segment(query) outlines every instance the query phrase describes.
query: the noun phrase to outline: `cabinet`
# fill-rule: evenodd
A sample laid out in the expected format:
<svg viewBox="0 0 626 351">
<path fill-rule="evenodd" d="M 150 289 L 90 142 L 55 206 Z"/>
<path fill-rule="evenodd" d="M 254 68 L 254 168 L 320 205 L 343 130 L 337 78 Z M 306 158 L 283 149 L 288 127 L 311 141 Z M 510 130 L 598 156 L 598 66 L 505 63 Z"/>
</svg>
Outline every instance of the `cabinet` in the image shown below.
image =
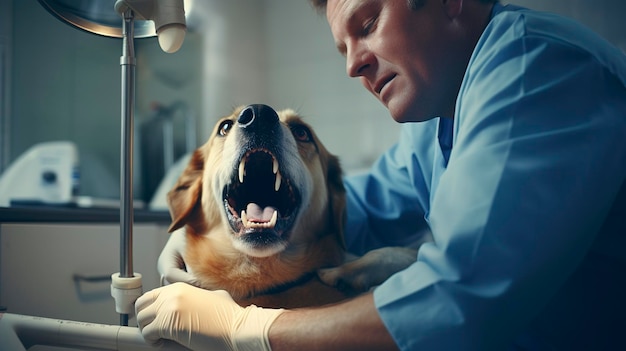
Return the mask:
<svg viewBox="0 0 626 351">
<path fill-rule="evenodd" d="M 107 276 L 120 271 L 120 229 L 117 223 L 94 224 L 68 223 L 1 223 L 0 228 L 0 305 L 7 307 L 7 312 L 45 317 L 115 325 L 119 323 L 119 315 L 115 311 L 115 305 L 110 293 L 110 280 L 92 282 L 75 280 L 73 275 L 94 276 Z M 151 223 L 135 223 L 133 231 L 133 264 L 134 271 L 142 274 L 143 289 L 146 291 L 159 286 L 159 276 L 156 269 L 158 257 L 168 238 L 167 225 Z"/>
</svg>

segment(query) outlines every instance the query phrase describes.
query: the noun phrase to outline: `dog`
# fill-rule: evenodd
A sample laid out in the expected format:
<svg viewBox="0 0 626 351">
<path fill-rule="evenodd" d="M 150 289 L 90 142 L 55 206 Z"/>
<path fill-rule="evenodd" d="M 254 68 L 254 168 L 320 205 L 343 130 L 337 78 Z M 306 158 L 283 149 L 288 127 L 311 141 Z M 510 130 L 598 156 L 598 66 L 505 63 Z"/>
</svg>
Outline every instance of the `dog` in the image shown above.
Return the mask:
<svg viewBox="0 0 626 351">
<path fill-rule="evenodd" d="M 217 123 L 209 140 L 194 152 L 186 168 L 168 195 L 168 204 L 172 220 L 170 232 L 184 227 L 187 243 L 184 258 L 187 270 L 194 275 L 202 288 L 213 290 L 222 289 L 228 291 L 235 301 L 242 306 L 253 304 L 263 307 L 290 308 L 323 305 L 340 301 L 369 289 L 415 261 L 417 250 L 409 248 L 383 248 L 351 261 L 347 260 L 343 235 L 346 202 L 339 159 L 324 147 L 310 126 L 292 109 L 277 111 L 266 105 L 259 104 L 236 108 L 231 115 L 221 118 Z"/>
</svg>

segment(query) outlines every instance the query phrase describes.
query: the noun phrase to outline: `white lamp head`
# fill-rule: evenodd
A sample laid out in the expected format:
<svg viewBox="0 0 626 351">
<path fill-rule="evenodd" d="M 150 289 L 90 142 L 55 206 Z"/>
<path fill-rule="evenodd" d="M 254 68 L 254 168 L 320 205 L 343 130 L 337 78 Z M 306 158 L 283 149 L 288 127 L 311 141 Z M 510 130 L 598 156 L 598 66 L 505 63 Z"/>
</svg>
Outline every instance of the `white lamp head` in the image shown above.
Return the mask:
<svg viewBox="0 0 626 351">
<path fill-rule="evenodd" d="M 173 53 L 179 50 L 184 40 L 186 32 L 186 26 L 175 23 L 165 25 L 157 29 L 158 40 L 159 44 L 163 51 L 169 53 Z"/>
<path fill-rule="evenodd" d="M 159 44 L 164 52 L 173 53 L 179 50 L 184 40 L 186 32 L 186 23 L 184 5 L 184 0 L 117 0 L 115 6 L 116 11 L 121 14 L 130 8 L 135 14 L 136 18 L 154 21 Z"/>
</svg>

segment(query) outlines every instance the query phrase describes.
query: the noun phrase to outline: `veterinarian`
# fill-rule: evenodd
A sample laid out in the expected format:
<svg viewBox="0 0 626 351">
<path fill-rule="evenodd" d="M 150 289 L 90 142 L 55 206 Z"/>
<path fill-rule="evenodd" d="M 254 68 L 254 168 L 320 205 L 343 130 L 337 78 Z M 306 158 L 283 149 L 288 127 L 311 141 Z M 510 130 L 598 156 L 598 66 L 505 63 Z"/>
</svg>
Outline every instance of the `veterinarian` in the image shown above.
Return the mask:
<svg viewBox="0 0 626 351">
<path fill-rule="evenodd" d="M 225 292 L 210 292 L 179 282 L 148 292 L 137 301 L 138 322 L 145 339 L 155 343 L 168 338 L 196 350 L 473 350 L 626 350 L 626 301 L 623 288 L 626 284 L 626 56 L 598 36 L 568 19 L 486 0 L 400 0 L 321 0 L 313 2 L 326 16 L 339 52 L 346 57 L 347 72 L 386 106 L 394 120 L 404 124 L 399 142 L 378 160 L 369 174 L 346 179 L 348 202 L 347 245 L 356 254 L 376 247 L 410 243 L 421 228 L 429 227 L 435 242 L 422 245 L 415 263 L 366 295 L 329 307 L 285 311 L 237 306 Z M 194 282 L 181 268 L 184 237 L 174 235 L 164 250 L 160 270 L 168 281 Z"/>
</svg>

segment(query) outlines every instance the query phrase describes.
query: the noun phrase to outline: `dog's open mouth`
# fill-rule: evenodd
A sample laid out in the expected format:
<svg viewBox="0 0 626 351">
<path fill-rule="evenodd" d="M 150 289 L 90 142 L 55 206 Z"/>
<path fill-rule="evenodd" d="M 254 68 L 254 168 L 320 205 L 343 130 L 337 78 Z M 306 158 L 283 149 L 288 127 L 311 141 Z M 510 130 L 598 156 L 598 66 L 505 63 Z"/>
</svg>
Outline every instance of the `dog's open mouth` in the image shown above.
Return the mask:
<svg viewBox="0 0 626 351">
<path fill-rule="evenodd" d="M 266 149 L 256 149 L 247 152 L 240 161 L 238 171 L 230 182 L 223 190 L 223 200 L 230 224 L 235 233 L 240 237 L 256 246 L 270 245 L 281 240 L 286 240 L 285 236 L 293 224 L 300 201 L 298 190 L 293 188 L 292 182 L 281 174 L 279 164 L 275 156 Z"/>
</svg>

